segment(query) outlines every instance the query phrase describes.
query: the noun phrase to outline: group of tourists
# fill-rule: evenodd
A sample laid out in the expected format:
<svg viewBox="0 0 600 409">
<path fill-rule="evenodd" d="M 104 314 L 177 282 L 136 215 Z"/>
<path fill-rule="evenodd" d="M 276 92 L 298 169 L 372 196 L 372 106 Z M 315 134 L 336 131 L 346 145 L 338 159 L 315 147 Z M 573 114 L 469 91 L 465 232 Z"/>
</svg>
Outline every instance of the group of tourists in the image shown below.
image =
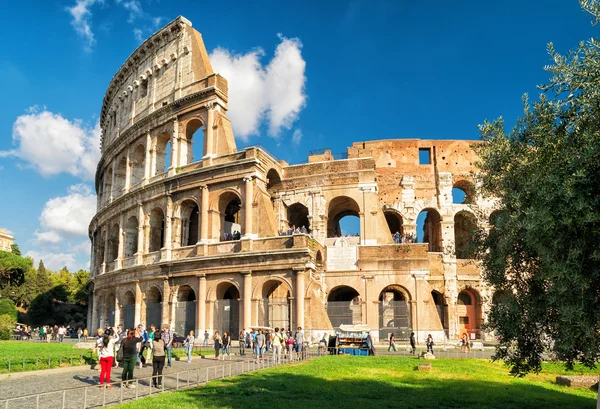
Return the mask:
<svg viewBox="0 0 600 409">
<path fill-rule="evenodd" d="M 148 330 L 140 323 L 136 328 L 124 330 L 122 325 L 98 330 L 96 339 L 95 348 L 100 365 L 100 387 L 112 388 L 110 382 L 112 368 L 118 368 L 120 364 L 123 368 L 122 375 L 123 386 L 127 388 L 135 388 L 136 384 L 132 382 L 135 366 L 142 368 L 151 360 L 153 369 L 152 378 L 152 386 L 159 388 L 162 384 L 162 372 L 166 362 L 169 368 L 172 364 L 172 347 L 174 336 L 168 324 L 164 324 L 162 331 L 152 324 Z M 191 343 L 193 344 L 193 337 Z"/>
<path fill-rule="evenodd" d="M 309 232 L 306 226 L 296 227 L 295 225 L 291 225 L 286 229 L 282 229 L 279 233 L 280 236 L 290 236 L 296 234 L 309 234 Z"/>
<path fill-rule="evenodd" d="M 304 332 L 302 327 L 298 327 L 294 334 L 290 329 L 278 328 L 273 329 L 243 329 L 239 335 L 239 350 L 240 356 L 245 356 L 247 348 L 251 351 L 257 362 L 263 359 L 267 353 L 271 353 L 274 362 L 278 362 L 283 359 L 288 360 L 301 360 L 305 342 Z M 229 349 L 231 342 L 229 335 L 225 332 L 223 338 L 219 342 L 217 331 L 214 338 L 214 344 L 216 359 L 219 359 L 219 350 L 218 345 L 221 344 L 222 360 L 225 354 L 229 356 Z"/>
<path fill-rule="evenodd" d="M 37 327 L 32 330 L 31 331 L 31 327 L 27 327 L 27 332 L 31 332 L 32 336 L 37 336 L 40 340 L 49 342 L 52 341 L 57 341 L 61 343 L 64 341 L 65 336 L 69 336 L 74 335 L 74 330 L 68 326 L 66 327 L 63 325 L 60 326 L 56 325 L 52 326 L 48 325 Z"/>
<path fill-rule="evenodd" d="M 417 242 L 417 238 L 416 234 L 412 233 L 408 233 L 402 234 L 401 233 L 397 231 L 396 233 L 392 235 L 394 243 L 394 244 L 415 243 Z"/>
<path fill-rule="evenodd" d="M 240 240 L 241 238 L 241 233 L 238 231 L 234 231 L 231 233 L 227 233 L 229 232 L 224 233 L 223 240 L 223 241 L 227 241 Z"/>
</svg>

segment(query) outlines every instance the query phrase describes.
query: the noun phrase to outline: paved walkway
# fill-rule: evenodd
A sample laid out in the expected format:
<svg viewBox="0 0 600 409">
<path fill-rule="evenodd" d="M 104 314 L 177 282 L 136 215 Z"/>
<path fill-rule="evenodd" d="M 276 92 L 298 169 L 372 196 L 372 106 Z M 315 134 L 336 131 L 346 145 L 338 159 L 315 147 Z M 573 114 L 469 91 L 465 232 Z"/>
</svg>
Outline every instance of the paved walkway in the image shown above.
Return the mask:
<svg viewBox="0 0 600 409">
<path fill-rule="evenodd" d="M 138 388 L 122 388 L 120 384 L 121 368 L 113 369 L 112 374 L 113 389 L 98 388 L 99 378 L 99 370 L 84 366 L 13 374 L 9 379 L 0 380 L 0 409 L 55 408 L 90 408 L 99 407 L 105 404 L 113 404 L 156 393 L 160 391 L 150 387 L 151 367 L 135 369 L 134 376 L 138 381 Z M 274 365 L 271 360 L 265 360 L 257 365 L 252 357 L 233 356 L 231 361 L 218 361 L 214 359 L 195 357 L 190 364 L 184 361 L 173 361 L 173 367 L 165 367 L 163 380 L 164 390 L 175 390 L 220 378 Z M 40 393 L 39 398 L 26 396 Z M 9 398 L 24 397 L 21 399 L 11 399 Z"/>
</svg>

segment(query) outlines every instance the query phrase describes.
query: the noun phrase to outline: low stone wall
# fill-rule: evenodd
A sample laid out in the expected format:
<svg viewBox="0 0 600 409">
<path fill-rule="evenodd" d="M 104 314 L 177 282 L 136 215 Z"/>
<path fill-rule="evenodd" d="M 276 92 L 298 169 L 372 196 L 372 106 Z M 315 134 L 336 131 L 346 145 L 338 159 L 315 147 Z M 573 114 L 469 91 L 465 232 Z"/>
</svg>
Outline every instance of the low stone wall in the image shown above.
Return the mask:
<svg viewBox="0 0 600 409">
<path fill-rule="evenodd" d="M 571 387 L 593 388 L 597 390 L 598 386 L 599 376 L 559 376 L 555 378 L 558 385 L 563 385 Z"/>
</svg>

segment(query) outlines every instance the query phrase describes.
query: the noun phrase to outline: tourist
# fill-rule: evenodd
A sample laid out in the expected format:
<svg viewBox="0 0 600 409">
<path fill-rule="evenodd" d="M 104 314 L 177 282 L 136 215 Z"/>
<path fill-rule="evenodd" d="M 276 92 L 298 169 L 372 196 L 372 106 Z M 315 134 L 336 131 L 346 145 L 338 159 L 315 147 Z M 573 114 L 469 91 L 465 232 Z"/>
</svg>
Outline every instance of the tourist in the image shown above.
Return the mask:
<svg viewBox="0 0 600 409">
<path fill-rule="evenodd" d="M 187 363 L 190 363 L 192 359 L 192 354 L 195 338 L 193 329 L 192 331 L 191 329 L 183 344 L 184 345 L 187 356 Z"/>
<path fill-rule="evenodd" d="M 210 336 L 208 331 L 206 330 L 205 329 L 204 335 L 204 339 L 203 346 L 208 346 L 209 342 L 209 338 Z"/>
<path fill-rule="evenodd" d="M 427 352 L 432 354 L 433 356 L 434 354 L 433 350 L 434 342 L 431 334 L 429 334 L 426 341 L 427 351 Z"/>
<path fill-rule="evenodd" d="M 124 382 L 124 386 L 128 388 L 135 388 L 135 383 L 127 382 L 134 378 L 133 377 L 134 370 L 138 354 L 137 344 L 142 342 L 142 338 L 137 329 L 129 329 L 127 332 L 127 337 L 122 340 L 123 356 L 123 366 L 122 379 Z"/>
<path fill-rule="evenodd" d="M 172 364 L 172 351 L 173 333 L 170 328 L 169 324 L 165 323 L 164 325 L 163 323 L 163 330 L 161 336 L 165 344 L 165 351 L 167 358 L 167 364 L 170 368 Z"/>
<path fill-rule="evenodd" d="M 465 353 L 467 352 L 471 352 L 470 342 L 466 333 L 463 333 L 462 337 L 461 335 L 461 351 Z"/>
<path fill-rule="evenodd" d="M 97 331 L 97 335 L 95 341 L 95 345 L 94 350 L 96 351 L 97 355 L 98 365 L 100 362 L 100 350 L 102 346 L 103 333 L 103 329 L 98 327 Z M 101 368 L 99 364 L 98 366 L 98 370 L 101 371 Z"/>
<path fill-rule="evenodd" d="M 103 333 L 101 345 L 99 352 L 99 358 L 101 370 L 100 375 L 100 388 L 102 388 L 105 380 L 107 388 L 113 388 L 110 384 L 111 374 L 115 351 L 115 344 L 118 340 L 118 336 L 115 330 L 108 327 Z"/>
<path fill-rule="evenodd" d="M 389 353 L 392 348 L 395 351 L 393 352 L 397 352 L 397 350 L 395 342 L 395 337 L 393 333 L 392 332 L 389 336 L 389 342 L 388 351 Z"/>
<path fill-rule="evenodd" d="M 83 333 L 82 329 L 79 327 L 77 330 L 77 334 L 78 342 L 81 342 L 81 340 Z"/>
<path fill-rule="evenodd" d="M 246 336 L 244 328 L 240 333 L 239 336 L 239 344 L 240 356 L 245 356 L 246 342 Z"/>
<path fill-rule="evenodd" d="M 154 334 L 156 331 L 156 327 L 153 325 L 150 326 L 150 331 L 148 331 L 148 337 L 146 351 L 147 352 L 146 357 L 146 362 L 151 362 L 152 346 L 154 338 Z"/>
<path fill-rule="evenodd" d="M 225 361 L 225 355 L 226 353 L 229 358 L 229 360 L 231 360 L 230 349 L 231 342 L 231 338 L 228 331 L 224 331 L 222 339 L 222 348 L 221 359 Z"/>
<path fill-rule="evenodd" d="M 266 343 L 266 338 L 264 334 L 263 336 L 262 330 L 258 330 L 258 334 L 256 337 L 256 359 L 258 363 L 259 359 L 263 359 L 264 352 Z"/>
<path fill-rule="evenodd" d="M 325 355 L 325 351 L 327 347 L 327 344 L 326 335 L 324 332 L 323 337 L 319 342 L 318 347 L 319 356 L 321 356 Z"/>
<path fill-rule="evenodd" d="M 61 344 L 63 342 L 65 334 L 66 334 L 66 329 L 63 324 L 57 331 L 58 336 L 58 340 Z"/>
<path fill-rule="evenodd" d="M 116 331 L 117 339 L 115 347 L 117 351 L 122 347 L 122 340 L 127 336 L 126 331 L 123 331 L 123 327 L 120 323 L 117 327 Z M 117 358 L 115 360 L 115 368 L 118 368 L 120 363 L 122 364 L 123 360 L 122 354 L 119 358 L 119 354 L 117 354 Z"/>
<path fill-rule="evenodd" d="M 272 336 L 273 361 L 276 363 L 280 362 L 281 355 L 281 351 L 282 339 L 281 335 L 279 332 L 279 328 L 277 327 L 274 332 Z"/>
<path fill-rule="evenodd" d="M 213 338 L 213 345 L 215 352 L 215 359 L 218 360 L 219 358 L 219 354 L 221 349 L 222 341 L 220 336 L 219 331 L 215 331 Z"/>
<path fill-rule="evenodd" d="M 153 337 L 152 350 L 153 356 L 152 360 L 153 366 L 152 381 L 152 385 L 157 388 L 162 386 L 162 371 L 164 367 L 165 361 L 165 345 L 164 341 L 161 337 L 161 331 L 155 331 Z"/>
<path fill-rule="evenodd" d="M 294 340 L 290 331 L 286 331 L 286 354 L 288 359 L 291 360 L 293 359 L 293 348 Z"/>
<path fill-rule="evenodd" d="M 411 355 L 413 355 L 413 357 L 416 353 L 416 344 L 415 333 L 413 332 L 411 332 L 410 339 L 409 339 L 411 347 Z"/>
<path fill-rule="evenodd" d="M 265 331 L 266 333 L 265 332 L 266 343 L 265 348 L 265 352 L 269 352 L 271 348 L 271 342 L 272 336 L 270 332 L 271 331 Z"/>
<path fill-rule="evenodd" d="M 304 333 L 303 332 L 302 327 L 299 326 L 295 335 L 295 344 L 296 360 L 299 361 L 303 356 L 302 352 L 303 352 Z"/>
<path fill-rule="evenodd" d="M 88 329 L 86 328 L 84 328 L 83 333 L 83 337 L 85 342 L 89 341 L 88 340 L 89 332 L 88 334 Z"/>
<path fill-rule="evenodd" d="M 147 332 L 142 324 L 138 324 L 138 332 L 142 340 L 139 344 L 138 347 L 138 357 L 137 361 L 139 364 L 140 369 L 144 367 L 146 363 L 146 359 L 144 355 L 144 352 L 148 345 L 147 343 L 149 338 Z"/>
</svg>

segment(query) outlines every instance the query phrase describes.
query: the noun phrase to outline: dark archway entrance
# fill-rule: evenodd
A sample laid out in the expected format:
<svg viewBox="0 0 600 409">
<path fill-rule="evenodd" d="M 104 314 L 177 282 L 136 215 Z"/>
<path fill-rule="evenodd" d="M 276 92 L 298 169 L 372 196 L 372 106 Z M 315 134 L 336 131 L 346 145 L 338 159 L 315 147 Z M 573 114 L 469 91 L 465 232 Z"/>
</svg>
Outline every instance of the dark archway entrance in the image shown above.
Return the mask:
<svg viewBox="0 0 600 409">
<path fill-rule="evenodd" d="M 362 324 L 362 316 L 360 298 L 359 293 L 351 287 L 347 286 L 341 286 L 331 291 L 328 296 L 327 303 L 327 313 L 333 327 L 335 328 L 345 324 Z"/>
<path fill-rule="evenodd" d="M 272 280 L 265 283 L 262 290 L 262 297 L 259 308 L 259 321 L 262 325 L 274 328 L 282 328 L 291 329 L 290 312 L 291 305 L 290 298 L 290 293 L 286 286 L 279 281 Z"/>
<path fill-rule="evenodd" d="M 196 318 L 196 297 L 192 288 L 186 285 L 179 287 L 177 298 L 177 302 L 175 316 L 175 332 L 180 335 L 188 335 L 190 330 L 195 330 Z"/>
<path fill-rule="evenodd" d="M 160 291 L 157 287 L 151 287 L 148 291 L 146 295 L 146 325 L 148 329 L 153 324 L 157 329 L 161 329 L 162 320 L 162 297 Z"/>
<path fill-rule="evenodd" d="M 125 329 L 132 329 L 135 325 L 134 321 L 135 317 L 135 297 L 131 291 L 127 291 L 124 296 L 123 307 L 123 325 Z"/>
<path fill-rule="evenodd" d="M 215 331 L 219 330 L 222 335 L 224 331 L 229 332 L 233 339 L 237 339 L 239 334 L 239 305 L 240 293 L 235 285 L 225 282 L 227 283 L 222 283 L 217 286 L 217 299 L 215 302 L 215 319 L 214 323 Z"/>
<path fill-rule="evenodd" d="M 393 333 L 398 340 L 408 340 L 412 329 L 411 308 L 408 297 L 403 289 L 397 286 L 388 286 L 380 294 L 379 299 L 380 303 L 379 308 L 380 333 L 379 335 L 380 339 L 386 339 L 390 333 Z"/>
</svg>

